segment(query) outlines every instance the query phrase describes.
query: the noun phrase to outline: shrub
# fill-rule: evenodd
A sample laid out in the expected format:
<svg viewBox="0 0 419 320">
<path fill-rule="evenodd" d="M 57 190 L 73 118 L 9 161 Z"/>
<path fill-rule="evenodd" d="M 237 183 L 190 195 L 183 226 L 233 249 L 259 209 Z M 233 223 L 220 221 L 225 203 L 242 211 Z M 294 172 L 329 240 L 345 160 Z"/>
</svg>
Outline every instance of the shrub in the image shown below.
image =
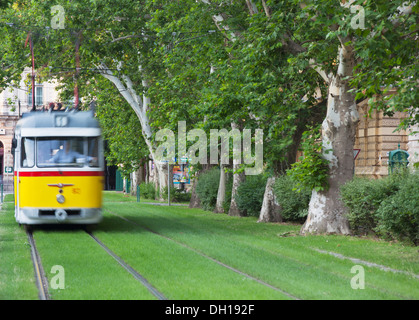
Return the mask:
<svg viewBox="0 0 419 320">
<path fill-rule="evenodd" d="M 399 175 L 395 174 L 386 178 L 376 180 L 365 178 L 355 178 L 341 187 L 341 198 L 344 204 L 349 210 L 347 215 L 351 229 L 356 234 L 367 234 L 371 232 L 377 232 L 377 227 L 379 222 L 379 218 L 377 215 L 377 211 L 383 201 L 398 191 L 400 186 L 400 182 L 403 180 L 405 175 Z"/>
<path fill-rule="evenodd" d="M 308 211 L 308 207 L 311 195 L 311 190 L 307 189 L 300 189 L 300 191 L 296 191 L 296 182 L 293 181 L 291 177 L 286 175 L 282 175 L 276 179 L 274 186 L 274 192 L 278 202 L 282 209 L 281 214 L 284 220 L 289 221 L 294 221 L 303 222 L 307 215 Z"/>
<path fill-rule="evenodd" d="M 182 191 L 179 189 L 175 189 L 174 192 L 174 201 L 177 202 L 189 202 L 191 199 L 191 194 L 190 192 L 186 192 Z"/>
<path fill-rule="evenodd" d="M 303 133 L 301 145 L 304 156 L 300 157 L 300 161 L 296 162 L 291 165 L 291 169 L 287 170 L 287 174 L 291 177 L 294 182 L 294 189 L 301 191 L 314 189 L 317 191 L 327 190 L 329 187 L 328 181 L 329 169 L 329 161 L 323 157 L 323 151 L 330 152 L 330 150 L 323 150 L 321 139 L 320 126 L 311 128 Z"/>
<path fill-rule="evenodd" d="M 238 207 L 242 212 L 246 211 L 248 216 L 259 216 L 262 205 L 266 183 L 267 178 L 262 175 L 250 175 L 252 176 L 247 176 L 245 181 L 238 187 L 237 193 L 235 197 Z"/>
<path fill-rule="evenodd" d="M 201 203 L 201 207 L 205 210 L 212 211 L 215 209 L 216 203 L 219 184 L 220 174 L 219 168 L 213 168 L 209 170 L 200 174 L 197 182 L 196 191 Z"/>
<path fill-rule="evenodd" d="M 377 211 L 377 215 L 379 219 L 377 230 L 382 234 L 398 240 L 409 241 L 416 245 L 419 245 L 419 174 L 412 174 L 400 184 L 400 189 L 394 195 L 383 200 Z"/>
<path fill-rule="evenodd" d="M 191 193 L 181 191 L 180 189 L 171 187 L 170 192 L 170 201 L 173 202 L 185 202 L 190 201 L 191 197 Z M 163 200 L 167 200 L 168 198 L 168 189 L 167 187 L 163 187 L 163 191 L 162 198 Z"/>
<path fill-rule="evenodd" d="M 148 199 L 153 199 L 153 201 L 156 197 L 156 191 L 154 183 L 150 182 L 148 183 L 141 183 L 140 186 L 140 197 L 142 197 Z"/>
</svg>

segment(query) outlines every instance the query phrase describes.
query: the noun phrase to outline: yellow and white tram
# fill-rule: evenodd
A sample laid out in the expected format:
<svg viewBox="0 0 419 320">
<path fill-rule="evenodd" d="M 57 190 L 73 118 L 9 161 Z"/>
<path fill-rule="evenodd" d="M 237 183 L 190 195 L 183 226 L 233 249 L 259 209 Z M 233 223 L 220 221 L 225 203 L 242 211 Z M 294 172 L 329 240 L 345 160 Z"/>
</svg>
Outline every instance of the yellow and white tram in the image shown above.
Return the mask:
<svg viewBox="0 0 419 320">
<path fill-rule="evenodd" d="M 54 112 L 32 112 L 24 114 L 17 124 L 12 146 L 15 150 L 14 165 L 15 219 L 20 224 L 46 224 L 61 223 L 84 224 L 95 224 L 100 222 L 102 218 L 102 193 L 104 182 L 104 169 L 103 146 L 99 124 L 91 111 L 56 111 Z"/>
</svg>

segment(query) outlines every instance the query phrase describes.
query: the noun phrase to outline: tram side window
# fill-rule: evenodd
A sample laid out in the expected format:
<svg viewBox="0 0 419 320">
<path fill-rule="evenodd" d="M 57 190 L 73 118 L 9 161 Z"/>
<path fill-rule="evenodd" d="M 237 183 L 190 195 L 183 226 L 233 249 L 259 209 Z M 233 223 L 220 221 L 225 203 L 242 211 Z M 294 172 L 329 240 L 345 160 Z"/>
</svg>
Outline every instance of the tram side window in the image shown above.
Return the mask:
<svg viewBox="0 0 419 320">
<path fill-rule="evenodd" d="M 87 154 L 89 162 L 88 162 L 90 167 L 98 167 L 99 165 L 99 138 L 97 137 L 90 137 L 87 139 L 88 143 L 88 152 Z"/>
<path fill-rule="evenodd" d="M 26 168 L 33 167 L 34 165 L 34 150 L 35 142 L 34 138 L 29 138 L 23 137 L 21 143 L 21 166 L 22 168 Z"/>
</svg>

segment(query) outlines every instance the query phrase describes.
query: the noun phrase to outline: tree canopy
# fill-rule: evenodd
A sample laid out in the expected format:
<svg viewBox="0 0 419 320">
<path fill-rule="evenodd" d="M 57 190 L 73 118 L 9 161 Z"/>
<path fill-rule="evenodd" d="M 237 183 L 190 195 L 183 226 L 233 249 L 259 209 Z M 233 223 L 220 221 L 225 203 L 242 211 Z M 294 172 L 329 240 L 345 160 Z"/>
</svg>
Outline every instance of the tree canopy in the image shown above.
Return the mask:
<svg viewBox="0 0 419 320">
<path fill-rule="evenodd" d="M 136 168 L 136 160 L 150 154 L 153 159 L 156 146 L 155 136 L 159 129 L 165 128 L 177 132 L 178 121 L 185 121 L 188 130 L 198 128 L 205 130 L 229 128 L 232 123 L 239 124 L 241 129 L 263 129 L 264 168 L 272 174 L 284 173 L 293 163 L 302 137 L 322 123 L 322 142 L 319 148 L 308 148 L 329 162 L 329 174 L 326 185 L 334 192 L 320 189 L 313 191 L 312 209 L 330 198 L 337 207 L 330 206 L 332 213 L 321 212 L 322 216 L 334 215 L 342 209 L 336 198 L 339 186 L 351 176 L 354 164 L 352 154 L 354 134 L 358 118 L 355 102 L 369 98 L 370 106 L 390 114 L 402 110 L 410 115 L 402 125 L 407 126 L 419 122 L 418 69 L 418 3 L 413 0 L 296 1 L 252 0 L 234 1 L 212 0 L 185 0 L 97 1 L 91 0 L 63 1 L 41 0 L 37 2 L 20 0 L 0 2 L 2 32 L 0 72 L 1 85 L 5 86 L 18 78 L 24 66 L 30 66 L 31 57 L 27 42 L 33 41 L 35 61 L 38 76 L 60 80 L 62 101 L 67 101 L 73 96 L 75 87 L 84 101 L 97 100 L 97 112 L 112 146 L 110 158 L 130 169 Z M 317 169 L 308 167 L 307 179 Z M 165 171 L 158 164 L 159 175 Z M 160 176 L 160 182 L 163 187 L 165 178 Z"/>
</svg>

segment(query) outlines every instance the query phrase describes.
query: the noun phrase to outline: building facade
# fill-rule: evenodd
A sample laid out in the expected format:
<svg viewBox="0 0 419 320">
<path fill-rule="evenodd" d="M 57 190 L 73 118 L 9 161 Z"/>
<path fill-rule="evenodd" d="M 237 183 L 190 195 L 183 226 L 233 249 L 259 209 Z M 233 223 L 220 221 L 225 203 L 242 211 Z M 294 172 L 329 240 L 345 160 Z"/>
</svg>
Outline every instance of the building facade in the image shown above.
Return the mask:
<svg viewBox="0 0 419 320">
<path fill-rule="evenodd" d="M 4 191 L 9 192 L 13 190 L 13 158 L 11 150 L 13 134 L 17 122 L 20 118 L 22 113 L 28 112 L 32 110 L 32 92 L 31 92 L 28 79 L 31 72 L 31 68 L 26 68 L 22 75 L 22 79 L 17 86 L 11 86 L 7 88 L 1 88 L 0 99 L 0 184 L 3 184 Z M 51 103 L 55 104 L 58 100 L 58 93 L 56 90 L 57 82 L 43 82 L 35 84 L 35 104 L 37 109 L 49 107 Z"/>
<path fill-rule="evenodd" d="M 388 164 L 390 152 L 399 148 L 408 152 L 409 156 L 408 160 L 410 166 L 419 161 L 419 134 L 411 134 L 419 130 L 419 126 L 412 127 L 408 131 L 402 130 L 398 130 L 398 126 L 406 114 L 400 112 L 396 112 L 393 117 L 383 116 L 383 112 L 374 110 L 369 114 L 369 107 L 366 101 L 358 105 L 358 110 L 360 114 L 360 121 L 358 125 L 354 149 L 359 152 L 355 160 L 355 175 L 377 178 L 389 175 L 389 166 Z"/>
</svg>

